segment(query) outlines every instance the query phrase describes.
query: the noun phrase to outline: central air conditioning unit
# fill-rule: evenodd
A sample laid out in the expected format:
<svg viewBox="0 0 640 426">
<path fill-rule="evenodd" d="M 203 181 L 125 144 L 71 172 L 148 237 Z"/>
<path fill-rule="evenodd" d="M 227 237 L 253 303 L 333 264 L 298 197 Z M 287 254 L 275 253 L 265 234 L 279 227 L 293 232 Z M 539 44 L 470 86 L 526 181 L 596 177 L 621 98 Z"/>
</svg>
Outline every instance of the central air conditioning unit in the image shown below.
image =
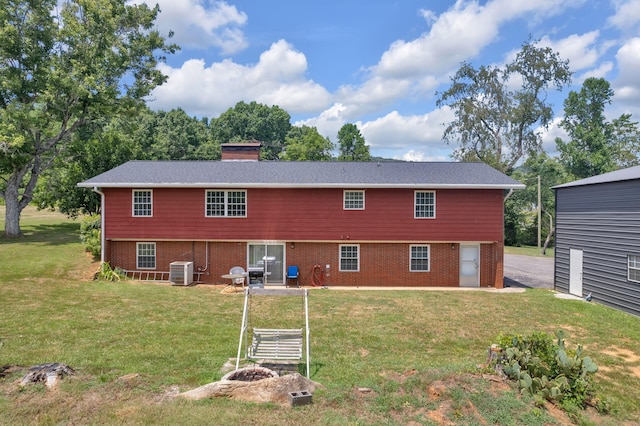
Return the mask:
<svg viewBox="0 0 640 426">
<path fill-rule="evenodd" d="M 187 286 L 193 284 L 193 274 L 194 276 L 193 262 L 183 261 L 178 261 L 170 263 L 170 267 L 169 280 L 173 285 L 182 285 Z"/>
</svg>

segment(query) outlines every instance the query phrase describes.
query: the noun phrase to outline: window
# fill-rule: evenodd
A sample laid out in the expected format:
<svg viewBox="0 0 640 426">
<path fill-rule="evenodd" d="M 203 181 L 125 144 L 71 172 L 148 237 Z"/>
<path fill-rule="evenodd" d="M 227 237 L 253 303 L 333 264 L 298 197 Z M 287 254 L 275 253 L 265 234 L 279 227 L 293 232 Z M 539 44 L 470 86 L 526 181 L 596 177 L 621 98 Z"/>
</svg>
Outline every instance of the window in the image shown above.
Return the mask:
<svg viewBox="0 0 640 426">
<path fill-rule="evenodd" d="M 355 272 L 359 271 L 359 245 L 340 245 L 340 271 L 348 271 Z"/>
<path fill-rule="evenodd" d="M 344 210 L 364 210 L 364 191 L 344 191 Z"/>
<path fill-rule="evenodd" d="M 636 255 L 628 255 L 628 281 L 640 282 L 640 256 Z"/>
<path fill-rule="evenodd" d="M 206 217 L 246 217 L 246 190 L 232 190 L 228 191 L 216 190 L 206 190 L 206 209 L 205 213 Z"/>
<path fill-rule="evenodd" d="M 137 243 L 137 269 L 156 269 L 156 243 Z"/>
<path fill-rule="evenodd" d="M 414 218 L 435 218 L 435 191 L 416 191 L 415 193 L 414 214 Z"/>
<path fill-rule="evenodd" d="M 152 216 L 152 190 L 133 190 L 133 196 L 132 211 L 133 216 L 146 217 Z"/>
<path fill-rule="evenodd" d="M 429 256 L 430 252 L 430 246 L 427 245 L 423 246 L 410 246 L 410 272 L 428 272 L 430 269 L 430 260 Z"/>
</svg>

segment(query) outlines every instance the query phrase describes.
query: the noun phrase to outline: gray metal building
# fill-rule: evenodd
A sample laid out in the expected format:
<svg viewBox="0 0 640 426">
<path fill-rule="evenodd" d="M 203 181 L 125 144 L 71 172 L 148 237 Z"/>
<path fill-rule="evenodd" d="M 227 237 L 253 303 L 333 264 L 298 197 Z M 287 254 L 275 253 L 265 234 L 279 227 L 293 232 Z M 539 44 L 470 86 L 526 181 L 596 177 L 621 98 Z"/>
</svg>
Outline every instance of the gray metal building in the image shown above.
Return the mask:
<svg viewBox="0 0 640 426">
<path fill-rule="evenodd" d="M 556 194 L 555 290 L 584 297 L 591 294 L 593 301 L 622 310 L 635 315 L 640 315 L 640 165 L 554 187 Z"/>
</svg>

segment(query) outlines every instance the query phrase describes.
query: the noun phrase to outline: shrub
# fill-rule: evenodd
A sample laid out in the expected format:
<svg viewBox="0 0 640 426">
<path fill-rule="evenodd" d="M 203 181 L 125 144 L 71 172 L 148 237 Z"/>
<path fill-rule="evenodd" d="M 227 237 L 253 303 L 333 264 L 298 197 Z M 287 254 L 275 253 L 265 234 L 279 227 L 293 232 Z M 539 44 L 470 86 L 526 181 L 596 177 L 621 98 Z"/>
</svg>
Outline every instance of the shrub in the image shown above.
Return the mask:
<svg viewBox="0 0 640 426">
<path fill-rule="evenodd" d="M 557 343 L 544 332 L 535 332 L 527 336 L 517 335 L 509 336 L 499 335 L 497 340 L 501 350 L 501 354 L 495 362 L 495 367 L 502 370 L 507 377 L 517 382 L 522 392 L 530 393 L 538 403 L 548 400 L 559 404 L 568 410 L 574 407 L 585 408 L 587 404 L 592 404 L 596 401 L 593 377 L 598 368 L 591 358 L 583 355 L 582 345 L 578 345 L 574 352 L 566 349 L 564 338 L 564 332 L 560 330 L 556 333 Z M 595 406 L 601 411 L 606 411 L 606 404 L 599 403 Z"/>
<path fill-rule="evenodd" d="M 100 258 L 101 250 L 101 215 L 91 215 L 84 218 L 81 223 L 80 232 L 80 238 L 85 246 L 85 250 L 91 253 L 95 260 L 96 259 Z"/>
<path fill-rule="evenodd" d="M 123 280 L 127 278 L 125 272 L 118 268 L 112 268 L 108 262 L 102 262 L 100 270 L 96 274 L 95 279 L 103 281 L 119 281 Z"/>
</svg>

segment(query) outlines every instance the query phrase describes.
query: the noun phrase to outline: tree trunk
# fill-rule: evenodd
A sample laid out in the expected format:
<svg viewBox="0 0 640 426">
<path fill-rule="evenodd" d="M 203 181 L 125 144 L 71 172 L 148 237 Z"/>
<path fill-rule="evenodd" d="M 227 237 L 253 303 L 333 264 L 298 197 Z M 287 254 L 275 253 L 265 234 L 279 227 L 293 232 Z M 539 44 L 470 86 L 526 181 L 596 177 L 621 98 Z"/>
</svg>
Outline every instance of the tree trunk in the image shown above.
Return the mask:
<svg viewBox="0 0 640 426">
<path fill-rule="evenodd" d="M 555 230 L 553 227 L 549 232 L 546 239 L 542 249 L 542 254 L 545 255 L 546 255 L 546 251 L 553 235 L 554 235 L 555 231 Z"/>
<path fill-rule="evenodd" d="M 3 236 L 7 238 L 17 238 L 22 236 L 20 225 L 20 216 L 24 207 L 20 207 L 19 190 L 19 182 L 14 173 L 7 182 L 6 190 L 4 191 L 5 209 L 6 207 L 5 216 L 5 228 Z"/>
<path fill-rule="evenodd" d="M 23 209 L 29 204 L 32 199 L 36 183 L 40 173 L 40 160 L 37 156 L 31 163 L 25 165 L 21 168 L 14 171 L 6 182 L 6 188 L 2 195 L 5 201 L 6 212 L 5 213 L 5 230 L 3 236 L 6 238 L 17 238 L 22 236 L 20 225 L 20 216 Z M 30 172 L 29 178 L 25 186 L 24 179 L 28 172 Z M 24 185 L 22 196 L 20 194 L 20 188 Z"/>
</svg>

